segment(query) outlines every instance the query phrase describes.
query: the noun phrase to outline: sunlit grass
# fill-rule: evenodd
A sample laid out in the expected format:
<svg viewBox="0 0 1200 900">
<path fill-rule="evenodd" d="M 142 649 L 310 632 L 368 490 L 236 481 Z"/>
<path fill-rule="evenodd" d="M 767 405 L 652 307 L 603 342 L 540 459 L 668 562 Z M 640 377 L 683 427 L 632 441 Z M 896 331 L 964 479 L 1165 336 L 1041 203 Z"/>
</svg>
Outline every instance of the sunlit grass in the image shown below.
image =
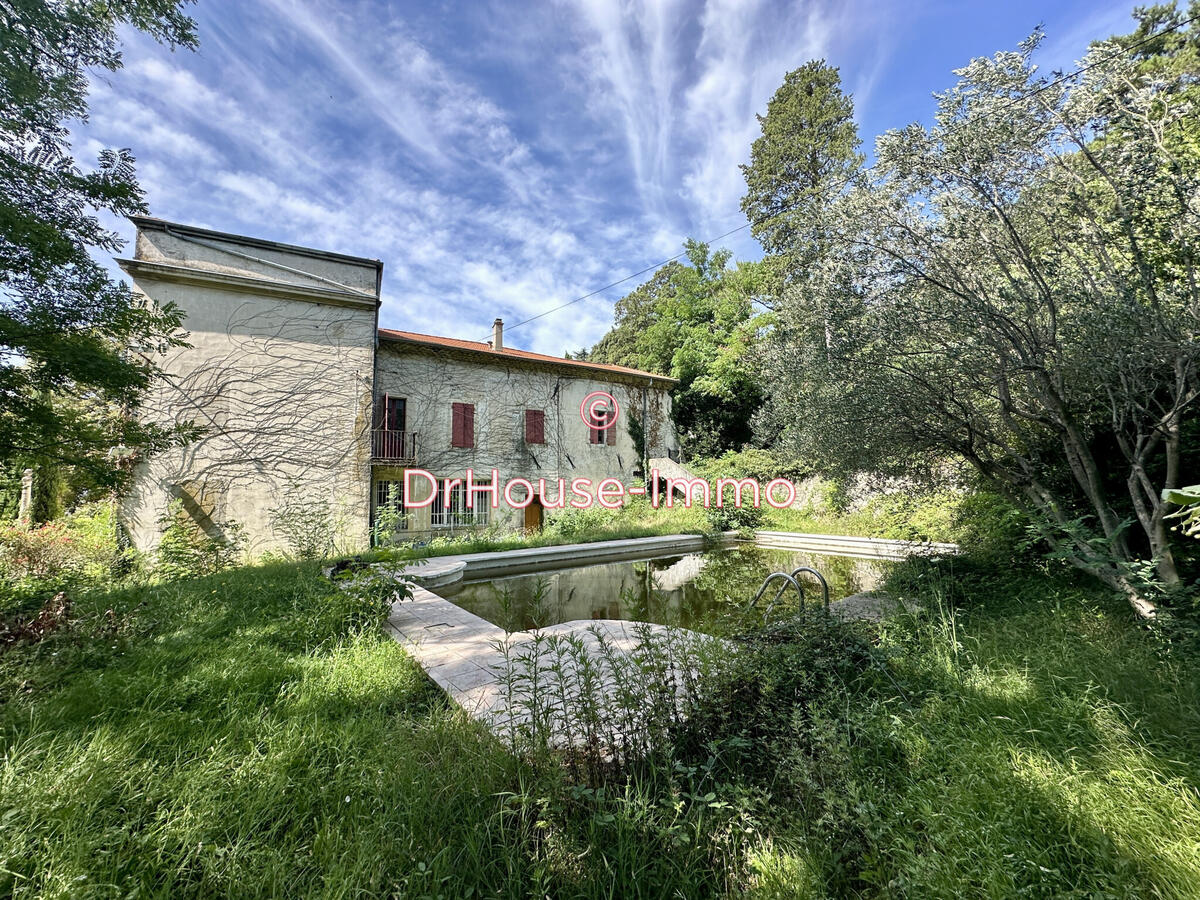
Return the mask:
<svg viewBox="0 0 1200 900">
<path fill-rule="evenodd" d="M 733 842 L 718 831 L 734 819 L 688 800 L 653 770 L 594 794 L 511 757 L 493 737 L 450 705 L 409 656 L 373 624 L 360 628 L 346 597 L 318 575 L 318 564 L 275 564 L 202 579 L 79 596 L 71 629 L 0 654 L 0 893 L 21 897 L 488 896 L 697 896 L 744 892 L 757 897 L 886 896 L 940 897 L 1095 896 L 1193 897 L 1200 895 L 1200 679 L 1193 655 L 1163 652 L 1115 597 L 1037 572 L 944 572 L 906 582 L 932 612 L 887 627 L 874 639 L 888 670 L 869 690 L 848 693 L 827 726 L 845 752 L 819 757 L 818 781 L 794 790 L 795 772 L 782 767 L 769 789 L 714 784 L 721 797 L 755 797 L 750 830 Z"/>
</svg>

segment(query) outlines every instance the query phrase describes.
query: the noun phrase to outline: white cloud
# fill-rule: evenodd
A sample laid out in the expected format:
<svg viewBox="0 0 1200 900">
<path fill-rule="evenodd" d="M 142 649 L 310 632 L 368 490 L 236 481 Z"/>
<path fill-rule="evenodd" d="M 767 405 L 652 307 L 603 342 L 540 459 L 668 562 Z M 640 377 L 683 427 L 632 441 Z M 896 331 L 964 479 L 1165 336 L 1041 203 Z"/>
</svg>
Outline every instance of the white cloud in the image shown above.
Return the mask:
<svg viewBox="0 0 1200 900">
<path fill-rule="evenodd" d="M 214 0 L 194 7 L 202 48 L 175 54 L 130 31 L 124 69 L 94 82 L 92 123 L 78 130 L 80 153 L 104 146 L 131 146 L 154 214 L 197 224 L 384 259 L 383 325 L 483 339 L 497 314 L 513 324 L 679 252 L 684 236 L 708 237 L 743 224 L 737 205 L 744 186 L 737 165 L 748 157 L 759 114 L 787 71 L 814 56 L 829 56 L 856 92 L 860 111 L 881 78 L 892 42 L 891 25 L 908 8 L 856 0 L 656 0 L 557 0 L 544 4 L 463 5 L 449 13 L 431 3 L 402 7 L 377 0 Z M 512 331 L 512 345 L 553 353 L 594 343 L 611 323 L 612 302 L 642 278 Z M 746 255 L 756 249 L 744 230 L 722 243 Z"/>
</svg>

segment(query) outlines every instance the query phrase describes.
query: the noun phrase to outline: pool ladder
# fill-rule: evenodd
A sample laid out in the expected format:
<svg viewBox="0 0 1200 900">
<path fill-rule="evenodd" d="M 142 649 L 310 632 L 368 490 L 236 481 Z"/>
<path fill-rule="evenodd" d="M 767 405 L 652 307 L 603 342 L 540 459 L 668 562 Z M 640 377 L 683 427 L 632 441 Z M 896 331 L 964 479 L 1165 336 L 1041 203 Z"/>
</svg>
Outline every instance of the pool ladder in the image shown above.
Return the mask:
<svg viewBox="0 0 1200 900">
<path fill-rule="evenodd" d="M 803 607 L 804 599 L 804 591 L 798 579 L 802 574 L 810 574 L 816 578 L 822 589 L 824 609 L 828 610 L 830 602 L 830 594 L 828 582 L 822 574 L 814 568 L 806 566 L 799 566 L 789 574 L 782 572 L 774 572 L 767 576 L 759 590 L 747 606 L 747 610 L 753 610 L 772 582 L 779 580 L 783 582 L 772 599 L 767 606 L 764 615 L 764 620 L 768 617 L 789 586 L 795 589 L 799 602 Z"/>
</svg>

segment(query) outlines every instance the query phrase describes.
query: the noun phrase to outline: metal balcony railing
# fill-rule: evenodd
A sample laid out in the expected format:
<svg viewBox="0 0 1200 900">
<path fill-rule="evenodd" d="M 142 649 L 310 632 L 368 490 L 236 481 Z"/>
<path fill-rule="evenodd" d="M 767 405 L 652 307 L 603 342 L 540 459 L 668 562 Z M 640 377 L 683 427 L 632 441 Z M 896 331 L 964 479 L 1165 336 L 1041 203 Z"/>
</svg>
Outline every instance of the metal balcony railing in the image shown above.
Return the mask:
<svg viewBox="0 0 1200 900">
<path fill-rule="evenodd" d="M 372 461 L 411 465 L 416 464 L 418 456 L 418 434 L 414 432 L 385 429 L 372 429 Z"/>
</svg>

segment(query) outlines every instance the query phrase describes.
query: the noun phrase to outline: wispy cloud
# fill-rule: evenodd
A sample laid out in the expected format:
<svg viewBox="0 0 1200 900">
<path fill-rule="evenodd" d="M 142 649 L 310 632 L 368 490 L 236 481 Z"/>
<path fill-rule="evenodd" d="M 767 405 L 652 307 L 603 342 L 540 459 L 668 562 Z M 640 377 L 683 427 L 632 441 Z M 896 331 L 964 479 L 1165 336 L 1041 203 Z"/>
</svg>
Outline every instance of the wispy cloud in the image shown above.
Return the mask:
<svg viewBox="0 0 1200 900">
<path fill-rule="evenodd" d="M 373 0 L 214 0 L 194 7 L 202 47 L 195 53 L 171 53 L 134 33 L 127 34 L 126 68 L 93 83 L 93 120 L 76 135 L 81 153 L 113 145 L 133 148 L 151 209 L 159 216 L 385 260 L 383 325 L 484 339 L 494 316 L 523 320 L 677 252 L 684 236 L 706 237 L 740 224 L 741 174 L 761 112 L 786 71 L 817 55 L 841 66 L 845 84 L 857 92 L 859 119 L 869 131 L 917 59 L 942 58 L 923 94 L 948 84 L 950 67 L 966 61 L 945 18 L 969 28 L 968 12 L 920 20 L 920 6 L 852 0 L 658 0 L 563 0 L 462 6 L 452 13 L 435 4 L 397 4 Z M 556 353 L 593 343 L 611 323 L 612 302 L 637 281 L 531 323 L 511 335 L 515 345 Z M 1110 16 L 1072 30 L 1077 56 L 1094 29 L 1109 28 Z M 727 243 L 742 256 L 758 252 L 745 231 Z M 915 34 L 940 45 L 909 46 Z"/>
</svg>

